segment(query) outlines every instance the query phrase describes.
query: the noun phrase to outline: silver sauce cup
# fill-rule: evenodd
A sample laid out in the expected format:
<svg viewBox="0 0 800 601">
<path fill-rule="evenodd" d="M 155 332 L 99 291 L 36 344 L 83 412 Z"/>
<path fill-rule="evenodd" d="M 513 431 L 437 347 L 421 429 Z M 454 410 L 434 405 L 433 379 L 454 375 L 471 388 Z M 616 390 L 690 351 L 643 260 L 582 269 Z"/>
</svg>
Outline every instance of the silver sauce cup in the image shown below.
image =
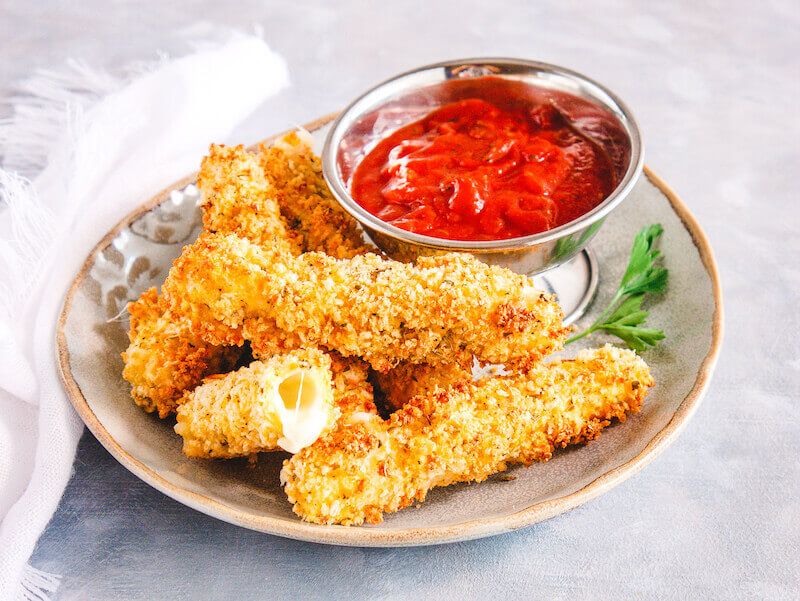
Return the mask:
<svg viewBox="0 0 800 601">
<path fill-rule="evenodd" d="M 546 63 L 511 58 L 474 58 L 437 63 L 400 74 L 380 84 L 361 95 L 340 114 L 329 131 L 322 153 L 324 175 L 334 195 L 345 210 L 359 222 L 377 246 L 391 258 L 409 261 L 417 256 L 466 251 L 487 263 L 509 268 L 519 273 L 533 276 L 561 266 L 582 251 L 601 225 L 605 217 L 628 196 L 641 174 L 643 167 L 643 149 L 639 129 L 629 109 L 609 90 L 579 73 Z M 502 107 L 515 107 L 551 103 L 581 132 L 603 148 L 611 160 L 616 181 L 614 190 L 594 209 L 569 223 L 544 232 L 511 239 L 480 241 L 447 240 L 410 232 L 386 223 L 359 205 L 350 194 L 352 178 L 359 163 L 380 141 L 401 127 L 418 120 L 443 105 L 470 98 L 478 98 Z"/>
</svg>

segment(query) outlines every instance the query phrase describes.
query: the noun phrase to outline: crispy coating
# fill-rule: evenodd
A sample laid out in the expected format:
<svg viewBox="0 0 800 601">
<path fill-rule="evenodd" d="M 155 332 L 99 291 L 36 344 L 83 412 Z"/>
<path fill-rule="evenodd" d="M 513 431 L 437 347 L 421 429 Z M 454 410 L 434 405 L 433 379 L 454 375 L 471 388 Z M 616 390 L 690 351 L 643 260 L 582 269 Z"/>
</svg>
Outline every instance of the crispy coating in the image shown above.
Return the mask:
<svg viewBox="0 0 800 601">
<path fill-rule="evenodd" d="M 189 457 L 222 458 L 233 458 L 281 448 L 294 452 L 317 439 L 320 433 L 332 427 L 340 415 L 334 401 L 330 356 L 320 350 L 313 349 L 274 356 L 264 361 L 256 361 L 234 372 L 209 378 L 202 385 L 187 393 L 187 399 L 178 407 L 175 431 L 184 438 L 183 451 Z M 301 371 L 308 399 L 292 389 L 285 392 L 282 386 L 293 377 L 295 385 Z"/>
<path fill-rule="evenodd" d="M 405 405 L 412 397 L 431 392 L 436 388 L 448 388 L 459 383 L 467 383 L 473 381 L 472 370 L 458 364 L 452 363 L 435 366 L 428 364 L 413 364 L 404 362 L 384 373 L 376 372 L 373 377 L 375 383 L 389 408 L 396 410 Z"/>
<path fill-rule="evenodd" d="M 183 450 L 186 456 L 208 458 L 229 458 L 252 455 L 261 452 L 275 450 L 280 447 L 283 434 L 282 411 L 274 404 L 281 401 L 275 394 L 275 390 L 283 376 L 301 367 L 329 372 L 329 376 L 321 373 L 321 379 L 330 391 L 330 402 L 320 403 L 319 408 L 326 410 L 323 431 L 331 428 L 337 419 L 340 425 L 364 419 L 377 413 L 371 385 L 368 380 L 368 367 L 363 361 L 313 349 L 264 358 L 234 372 L 210 377 L 200 386 L 186 394 L 186 401 L 178 407 L 175 431 L 184 438 Z"/>
<path fill-rule="evenodd" d="M 229 147 L 211 144 L 208 155 L 203 159 L 198 176 L 198 186 L 202 193 L 202 205 L 204 233 L 234 233 L 266 248 L 296 254 L 300 253 L 300 239 L 287 228 L 276 199 L 278 193 L 274 186 L 267 180 L 256 156 L 246 151 L 243 146 Z"/>
<path fill-rule="evenodd" d="M 262 337 L 263 320 L 273 320 L 277 327 L 296 336 L 305 347 L 322 344 L 347 356 L 360 356 L 378 371 L 385 371 L 401 362 L 441 364 L 469 360 L 473 354 L 482 361 L 528 365 L 562 346 L 567 330 L 561 322 L 561 311 L 555 300 L 534 287 L 530 279 L 498 267 L 492 267 L 464 254 L 420 258 L 415 266 L 387 260 L 371 254 L 340 261 L 321 253 L 306 253 L 298 257 L 270 252 L 234 236 L 206 236 L 185 250 L 172 269 L 163 288 L 174 311 L 192 323 L 193 332 L 207 340 L 223 343 L 228 329 L 241 329 L 243 336 L 257 346 Z"/>
<path fill-rule="evenodd" d="M 310 136 L 302 131 L 293 131 L 278 139 L 271 147 L 261 146 L 259 161 L 266 175 L 277 191 L 277 199 L 282 215 L 292 230 L 301 234 L 303 251 L 321 251 L 341 260 L 377 250 L 365 243 L 356 220 L 343 209 L 335 199 L 323 177 L 320 160 L 313 152 Z M 457 378 L 470 379 L 470 372 L 457 365 L 448 365 L 435 368 L 426 364 L 403 364 L 384 374 L 377 373 L 377 383 L 392 408 L 398 409 L 410 398 L 432 386 L 449 386 Z"/>
<path fill-rule="evenodd" d="M 395 511 L 423 499 L 431 488 L 463 481 L 481 481 L 513 464 L 549 460 L 555 448 L 595 439 L 614 418 L 624 422 L 627 413 L 639 411 L 642 400 L 653 383 L 647 364 L 633 352 L 608 346 L 590 351 L 582 351 L 576 359 L 537 365 L 525 375 L 489 378 L 473 384 L 460 384 L 415 397 L 386 422 L 377 418 L 335 429 L 285 462 L 280 476 L 294 511 L 305 520 L 323 524 L 380 523 L 383 513 Z"/>
<path fill-rule="evenodd" d="M 344 357 L 335 352 L 329 352 L 333 377 L 333 386 L 334 402 L 339 409 L 343 421 L 353 418 L 357 419 L 364 414 L 377 414 L 377 408 L 374 402 L 373 388 L 369 380 L 369 366 L 359 358 L 353 357 Z"/>
<path fill-rule="evenodd" d="M 240 350 L 208 343 L 192 333 L 181 320 L 170 313 L 165 300 L 159 296 L 155 288 L 150 288 L 138 300 L 128 306 L 131 317 L 129 335 L 130 345 L 122 355 L 125 365 L 122 376 L 132 385 L 132 395 L 135 402 L 148 412 L 157 412 L 162 419 L 174 412 L 185 390 L 194 388 L 207 376 L 229 370 L 234 366 L 240 354 Z"/>
<path fill-rule="evenodd" d="M 220 337 L 216 344 L 204 341 L 201 336 L 192 333 L 188 324 L 169 313 L 167 304 L 153 290 L 149 290 L 128 308 L 131 314 L 130 346 L 122 356 L 125 363 L 123 377 L 131 383 L 133 399 L 148 412 L 157 411 L 162 418 L 174 413 L 185 392 L 199 385 L 204 377 L 231 369 L 241 352 L 225 346 L 242 346 L 244 342 L 239 332 L 228 330 L 225 341 Z M 275 198 L 278 194 L 267 180 L 255 156 L 240 146 L 231 148 L 213 144 L 203 161 L 198 176 L 198 185 L 203 194 L 202 212 L 205 231 L 237 234 L 265 247 L 295 254 L 300 253 L 299 238 L 289 233 L 282 218 Z M 298 347 L 296 342 L 265 320 L 262 326 L 261 352 L 270 354 Z M 272 339 L 265 336 L 270 327 L 273 333 Z"/>
<path fill-rule="evenodd" d="M 281 213 L 289 224 L 291 230 L 301 237 L 303 249 L 307 251 L 319 251 L 340 259 L 350 258 L 374 250 L 365 244 L 356 221 L 335 200 L 323 177 L 320 160 L 312 151 L 309 141 L 300 132 L 292 132 L 277 140 L 272 147 L 261 147 L 259 162 L 264 173 L 276 191 L 276 197 Z"/>
</svg>

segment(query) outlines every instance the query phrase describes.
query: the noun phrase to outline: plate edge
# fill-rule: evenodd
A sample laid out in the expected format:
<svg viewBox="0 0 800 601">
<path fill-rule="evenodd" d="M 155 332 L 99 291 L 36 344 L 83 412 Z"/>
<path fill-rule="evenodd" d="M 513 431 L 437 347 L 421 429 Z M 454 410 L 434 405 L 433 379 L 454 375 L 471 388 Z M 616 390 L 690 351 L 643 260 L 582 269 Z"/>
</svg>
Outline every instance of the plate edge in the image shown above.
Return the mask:
<svg viewBox="0 0 800 601">
<path fill-rule="evenodd" d="M 688 208 L 668 185 L 646 165 L 643 174 L 666 196 L 685 228 L 689 233 L 712 283 L 714 306 L 711 346 L 701 365 L 693 386 L 670 420 L 635 457 L 599 477 L 580 489 L 566 496 L 536 504 L 510 515 L 479 520 L 448 526 L 391 531 L 357 527 L 327 526 L 323 528 L 304 522 L 288 522 L 282 518 L 261 517 L 255 518 L 205 496 L 177 487 L 131 456 L 114 440 L 90 408 L 71 372 L 64 328 L 74 296 L 98 255 L 118 233 L 136 219 L 168 198 L 170 191 L 182 188 L 196 180 L 196 173 L 177 181 L 124 217 L 92 249 L 66 292 L 56 330 L 56 355 L 61 381 L 73 406 L 92 433 L 117 461 L 141 479 L 168 496 L 208 515 L 237 525 L 271 534 L 312 542 L 350 546 L 371 546 L 382 547 L 427 545 L 475 539 L 518 529 L 557 516 L 597 497 L 635 474 L 662 453 L 680 434 L 697 409 L 707 389 L 720 352 L 723 330 L 723 308 L 718 268 L 706 235 Z M 338 112 L 303 125 L 306 130 L 313 131 L 322 127 L 334 119 Z M 263 140 L 268 144 L 287 132 Z"/>
</svg>

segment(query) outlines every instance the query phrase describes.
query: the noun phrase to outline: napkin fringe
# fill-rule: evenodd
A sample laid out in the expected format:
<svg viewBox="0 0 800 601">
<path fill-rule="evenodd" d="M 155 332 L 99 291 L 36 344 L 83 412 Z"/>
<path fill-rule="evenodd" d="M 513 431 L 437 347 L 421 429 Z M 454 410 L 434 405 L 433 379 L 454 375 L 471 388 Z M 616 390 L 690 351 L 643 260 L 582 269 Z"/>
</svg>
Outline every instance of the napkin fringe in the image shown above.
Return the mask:
<svg viewBox="0 0 800 601">
<path fill-rule="evenodd" d="M 0 519 L 0 538 L 5 546 L 0 555 L 0 598 L 46 601 L 58 587 L 60 577 L 25 565 L 66 484 L 82 427 L 59 386 L 51 339 L 62 288 L 80 258 L 79 248 L 92 247 L 85 221 L 78 207 L 98 202 L 94 223 L 114 223 L 113 202 L 122 213 L 136 197 L 111 197 L 104 174 L 114 173 L 123 182 L 127 173 L 148 163 L 143 153 L 125 154 L 114 142 L 108 124 L 134 99 L 152 98 L 156 117 L 169 118 L 173 140 L 160 131 L 153 133 L 166 144 L 159 154 L 169 162 L 158 166 L 139 187 L 168 183 L 167 176 L 184 171 L 183 163 L 189 155 L 201 155 L 206 140 L 221 136 L 289 82 L 285 62 L 258 37 L 212 26 L 187 32 L 192 39 L 203 38 L 201 42 L 185 44 L 189 52 L 167 62 L 163 54 L 112 73 L 74 60 L 57 70 L 40 70 L 17 86 L 13 95 L 0 101 L 11 108 L 10 118 L 0 120 L 0 385 L 9 395 L 39 407 L 35 461 L 24 492 Z M 185 115 L 166 99 L 159 105 L 153 87 L 188 90 L 187 109 L 200 122 L 202 137 L 179 118 Z M 137 133 L 149 123 L 125 122 L 127 133 Z M 104 151 L 98 168 L 91 159 Z M 69 264 L 67 269 L 54 270 L 58 263 Z"/>
<path fill-rule="evenodd" d="M 17 85 L 15 93 L 1 103 L 12 106 L 12 117 L 0 120 L 0 156 L 3 160 L 0 176 L 0 216 L 5 208 L 9 213 L 5 218 L 8 230 L 0 233 L 0 319 L 13 327 L 12 317 L 36 289 L 45 273 L 47 250 L 57 234 L 56 219 L 52 210 L 41 202 L 30 180 L 53 162 L 73 160 L 70 156 L 53 156 L 54 149 L 72 149 L 81 134 L 85 111 L 104 97 L 122 88 L 135 78 L 154 70 L 169 58 L 163 51 L 150 61 L 138 61 L 127 66 L 122 74 L 116 76 L 107 70 L 93 67 L 80 60 L 68 59 L 62 69 L 40 69 L 32 76 Z"/>
<path fill-rule="evenodd" d="M 12 117 L 0 120 L 0 154 L 3 158 L 2 169 L 29 177 L 38 174 L 49 162 L 51 150 L 57 146 L 60 138 L 71 133 L 84 110 L 108 94 L 120 89 L 133 78 L 157 67 L 165 58 L 162 54 L 158 59 L 148 62 L 139 62 L 127 69 L 123 75 L 114 75 L 106 70 L 92 67 L 82 61 L 68 58 L 64 67 L 58 70 L 42 69 L 16 86 L 16 92 L 1 103 L 11 106 L 13 110 Z"/>
<path fill-rule="evenodd" d="M 30 180 L 18 174 L 0 170 L 0 206 L 8 212 L 7 222 L 10 229 L 10 235 L 6 238 L 0 239 L 0 320 L 10 327 L 14 324 L 14 311 L 24 306 L 26 301 L 37 287 L 44 273 L 44 265 L 42 257 L 46 256 L 48 247 L 56 235 L 56 228 L 54 215 L 39 199 Z"/>
<path fill-rule="evenodd" d="M 35 568 L 27 564 L 23 570 L 20 582 L 19 591 L 17 598 L 21 601 L 49 601 L 51 597 L 59 588 L 61 581 L 61 577 Z"/>
<path fill-rule="evenodd" d="M 58 221 L 53 209 L 42 202 L 31 180 L 52 164 L 68 165 L 75 159 L 69 153 L 83 130 L 85 112 L 104 97 L 121 89 L 133 79 L 158 67 L 167 58 L 160 54 L 157 59 L 128 66 L 124 74 L 118 76 L 75 60 L 68 60 L 64 68 L 57 70 L 41 70 L 18 85 L 16 93 L 2 102 L 12 107 L 12 117 L 0 120 L 0 156 L 3 162 L 0 171 L 0 315 L 0 329 L 13 334 L 6 344 L 17 345 L 19 357 L 30 335 L 23 327 L 28 321 L 19 318 L 20 308 L 26 307 L 47 276 L 49 249 L 58 235 Z M 15 597 L 19 601 L 49 601 L 60 585 L 61 577 L 24 564 Z M 54 156 L 60 148 L 63 153 Z"/>
</svg>

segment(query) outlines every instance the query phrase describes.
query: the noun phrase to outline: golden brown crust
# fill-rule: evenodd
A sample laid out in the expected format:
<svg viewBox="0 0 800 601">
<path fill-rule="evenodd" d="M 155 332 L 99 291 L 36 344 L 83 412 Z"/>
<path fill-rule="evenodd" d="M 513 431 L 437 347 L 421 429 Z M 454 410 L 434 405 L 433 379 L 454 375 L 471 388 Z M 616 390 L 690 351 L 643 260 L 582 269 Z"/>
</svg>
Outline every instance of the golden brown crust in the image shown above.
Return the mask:
<svg viewBox="0 0 800 601">
<path fill-rule="evenodd" d="M 461 254 L 419 259 L 416 266 L 387 260 L 370 254 L 339 261 L 321 253 L 306 253 L 296 258 L 284 253 L 270 253 L 236 236 L 206 236 L 186 248 L 171 270 L 163 289 L 175 313 L 186 317 L 196 334 L 212 342 L 226 343 L 228 330 L 249 330 L 254 320 L 273 320 L 278 328 L 295 336 L 305 346 L 323 344 L 347 356 L 361 356 L 376 370 L 384 371 L 404 360 L 415 363 L 443 364 L 468 360 L 472 354 L 490 363 L 530 363 L 560 348 L 567 332 L 561 322 L 561 311 L 555 301 L 534 287 L 528 278 Z M 536 315 L 536 319 L 526 319 L 524 328 L 515 321 L 509 329 L 501 324 L 512 311 Z M 249 339 L 257 344 L 261 341 L 249 333 Z"/>
<path fill-rule="evenodd" d="M 209 378 L 201 385 L 189 392 L 177 411 L 176 432 L 183 437 L 183 453 L 191 457 L 214 458 L 234 458 L 278 449 L 287 445 L 281 442 L 286 435 L 286 417 L 285 402 L 278 392 L 282 380 L 294 371 L 304 370 L 307 379 L 312 373 L 319 384 L 316 404 L 317 414 L 310 419 L 321 429 L 332 428 L 340 414 L 334 402 L 334 392 L 331 374 L 331 359 L 327 354 L 315 349 L 276 355 L 264 360 L 256 361 L 234 372 Z"/>
<path fill-rule="evenodd" d="M 412 397 L 431 392 L 437 388 L 447 388 L 459 383 L 472 381 L 472 370 L 461 365 L 452 363 L 435 366 L 428 364 L 413 364 L 404 362 L 384 373 L 375 372 L 373 379 L 389 408 L 396 410 L 405 405 Z"/>
<path fill-rule="evenodd" d="M 628 413 L 639 411 L 642 400 L 653 383 L 647 366 L 634 352 L 609 347 L 581 352 L 575 360 L 540 364 L 524 375 L 490 378 L 474 383 L 462 383 L 415 397 L 386 421 L 374 419 L 336 429 L 285 462 L 281 477 L 295 512 L 309 522 L 352 524 L 380 522 L 382 512 L 396 511 L 424 498 L 431 488 L 462 481 L 480 481 L 514 463 L 528 464 L 549 459 L 555 448 L 594 439 L 614 418 L 623 421 Z"/>
<path fill-rule="evenodd" d="M 202 204 L 204 232 L 236 234 L 268 249 L 296 254 L 300 253 L 300 241 L 298 236 L 287 228 L 276 199 L 278 192 L 265 176 L 256 156 L 246 151 L 242 145 L 233 147 L 211 144 L 208 155 L 203 159 L 198 176 L 198 186 L 202 193 Z"/>
<path fill-rule="evenodd" d="M 336 258 L 343 259 L 373 251 L 364 241 L 358 223 L 343 209 L 334 198 L 324 179 L 319 158 L 315 156 L 308 142 L 294 131 L 276 141 L 270 148 L 262 146 L 258 159 L 266 178 L 276 191 L 276 199 L 282 215 L 287 221 L 291 230 L 299 235 L 304 250 L 324 252 Z"/>
<path fill-rule="evenodd" d="M 149 412 L 157 412 L 162 419 L 174 412 L 182 397 L 184 391 L 194 388 L 207 376 L 229 370 L 235 365 L 240 353 L 239 349 L 229 348 L 208 343 L 192 333 L 181 320 L 170 313 L 164 298 L 159 296 L 155 288 L 150 288 L 138 300 L 128 306 L 131 317 L 129 336 L 130 345 L 122 355 L 125 365 L 122 376 L 132 385 L 132 395 L 136 403 Z"/>
</svg>

